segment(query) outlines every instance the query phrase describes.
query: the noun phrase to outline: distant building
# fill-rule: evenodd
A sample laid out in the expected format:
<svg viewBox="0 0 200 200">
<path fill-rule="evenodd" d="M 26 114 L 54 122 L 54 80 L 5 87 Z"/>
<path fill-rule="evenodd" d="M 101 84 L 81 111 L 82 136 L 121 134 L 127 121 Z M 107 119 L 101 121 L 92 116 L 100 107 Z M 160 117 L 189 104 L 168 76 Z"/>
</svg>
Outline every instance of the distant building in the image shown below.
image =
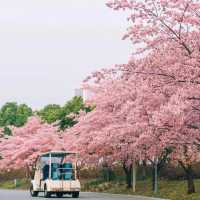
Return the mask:
<svg viewBox="0 0 200 200">
<path fill-rule="evenodd" d="M 84 98 L 83 97 L 83 89 L 75 89 L 75 96 L 80 97 Z"/>
<path fill-rule="evenodd" d="M 84 101 L 89 100 L 87 99 L 91 97 L 91 92 L 86 89 L 80 88 L 79 89 L 75 89 L 75 96 L 79 96 L 83 98 Z"/>
</svg>

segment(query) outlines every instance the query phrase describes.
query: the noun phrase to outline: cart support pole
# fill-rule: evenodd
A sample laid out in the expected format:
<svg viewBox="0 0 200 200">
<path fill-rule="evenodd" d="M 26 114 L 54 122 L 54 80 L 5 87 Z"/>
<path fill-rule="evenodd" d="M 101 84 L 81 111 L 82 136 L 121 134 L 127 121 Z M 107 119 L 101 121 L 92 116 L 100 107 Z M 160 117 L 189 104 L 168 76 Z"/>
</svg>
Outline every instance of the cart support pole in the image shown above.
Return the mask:
<svg viewBox="0 0 200 200">
<path fill-rule="evenodd" d="M 132 174 L 133 182 L 132 186 L 133 188 L 133 192 L 136 192 L 136 166 L 135 161 L 133 161 L 132 168 Z"/>
<path fill-rule="evenodd" d="M 77 178 L 77 161 L 78 159 L 76 154 L 75 167 L 75 181 Z"/>
<path fill-rule="evenodd" d="M 154 161 L 155 163 L 155 168 L 154 166 L 155 174 L 154 172 L 155 176 L 154 178 L 155 180 L 154 185 L 155 183 L 154 188 L 154 193 L 157 194 L 158 190 L 158 172 L 157 165 L 158 161 L 156 157 Z"/>
<path fill-rule="evenodd" d="M 51 179 L 51 152 L 49 155 L 49 179 Z"/>
</svg>

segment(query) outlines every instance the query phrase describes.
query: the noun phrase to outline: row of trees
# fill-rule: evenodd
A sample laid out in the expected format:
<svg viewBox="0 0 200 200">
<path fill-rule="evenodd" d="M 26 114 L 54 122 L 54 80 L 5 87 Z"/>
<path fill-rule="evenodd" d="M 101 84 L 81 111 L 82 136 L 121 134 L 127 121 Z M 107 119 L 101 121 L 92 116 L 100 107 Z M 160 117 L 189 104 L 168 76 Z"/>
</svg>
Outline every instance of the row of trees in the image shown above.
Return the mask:
<svg viewBox="0 0 200 200">
<path fill-rule="evenodd" d="M 41 119 L 37 116 L 33 116 L 28 119 L 26 124 L 22 127 L 11 127 L 13 135 L 7 139 L 8 138 L 0 138 L 0 149 L 2 160 L 0 160 L 0 168 L 3 170 L 17 169 L 24 168 L 30 169 L 34 162 L 36 158 L 40 153 L 51 150 L 53 148 L 60 150 L 64 149 L 64 144 L 62 140 L 62 134 L 58 131 L 58 127 L 51 125 L 52 124 L 43 123 Z"/>
<path fill-rule="evenodd" d="M 193 164 L 199 161 L 200 155 L 199 149 L 200 141 L 200 97 L 200 37 L 200 12 L 200 5 L 199 1 L 191 0 L 164 1 L 158 0 L 149 0 L 143 1 L 137 0 L 131 1 L 127 0 L 111 1 L 110 0 L 107 5 L 115 10 L 128 10 L 132 13 L 128 18 L 132 24 L 124 38 L 130 38 L 134 46 L 134 54 L 128 64 L 122 65 L 117 65 L 115 68 L 94 73 L 92 77 L 89 77 L 88 87 L 94 94 L 91 102 L 95 103 L 96 109 L 87 115 L 80 118 L 78 124 L 68 131 L 71 135 L 75 134 L 77 139 L 77 145 L 79 150 L 83 155 L 87 155 L 88 161 L 92 160 L 98 162 L 101 157 L 111 165 L 117 160 L 121 162 L 127 175 L 127 182 L 129 186 L 130 168 L 144 161 L 150 163 L 159 171 L 166 162 L 170 162 L 175 165 L 179 165 L 184 169 L 188 185 L 188 193 L 196 192 L 193 179 Z"/>
<path fill-rule="evenodd" d="M 94 73 L 89 77 L 85 85 L 93 94 L 87 105 L 95 105 L 95 109 L 90 112 L 81 112 L 75 125 L 61 133 L 52 125 L 29 122 L 24 128 L 17 128 L 13 130 L 15 133 L 13 139 L 3 140 L 0 144 L 0 150 L 4 158 L 0 164 L 2 168 L 9 165 L 19 167 L 19 163 L 29 165 L 35 156 L 42 151 L 55 148 L 80 151 L 82 162 L 93 165 L 103 163 L 111 167 L 115 162 L 120 162 L 127 176 L 127 185 L 131 187 L 130 173 L 135 166 L 143 162 L 150 164 L 159 171 L 165 163 L 170 162 L 175 165 L 179 165 L 184 169 L 188 185 L 188 193 L 195 192 L 193 177 L 193 164 L 200 161 L 200 154 L 199 150 L 200 144 L 200 45 L 200 3 L 196 0 L 148 0 L 144 1 L 138 0 L 110 0 L 107 5 L 115 10 L 128 10 L 132 13 L 128 18 L 131 24 L 124 38 L 130 38 L 134 46 L 134 54 L 128 64 L 120 65 Z M 61 109 L 56 107 L 56 117 Z M 22 148 L 17 149 L 16 146 L 22 144 Z M 16 150 L 11 158 L 11 150 Z M 51 134 L 57 135 L 55 140 Z"/>
<path fill-rule="evenodd" d="M 17 126 L 14 124 L 8 123 L 9 130 L 12 136 L 8 137 L 3 137 L 5 134 L 5 128 L 0 128 L 0 169 L 5 170 L 25 168 L 29 171 L 33 165 L 36 158 L 40 153 L 52 150 L 52 149 L 59 150 L 69 150 L 71 147 L 70 141 L 67 137 L 71 136 L 66 134 L 65 129 L 72 126 L 77 123 L 77 115 L 81 112 L 85 113 L 89 112 L 94 108 L 85 105 L 81 97 L 75 97 L 69 101 L 62 107 L 54 104 L 48 105 L 39 111 L 32 114 L 29 118 L 28 115 L 26 123 L 22 126 Z M 8 103 L 8 108 L 12 107 L 16 103 Z M 16 116 L 16 113 L 12 113 L 13 116 Z M 4 105 L 2 109 L 5 107 Z"/>
<path fill-rule="evenodd" d="M 59 126 L 59 130 L 64 130 L 76 124 L 76 121 L 72 115 L 73 114 L 75 115 L 79 113 L 80 110 L 85 110 L 83 111 L 88 112 L 92 110 L 90 107 L 85 106 L 82 97 L 78 97 L 76 96 L 69 101 L 68 100 L 64 106 L 62 106 L 55 104 L 50 104 L 38 111 L 34 111 L 29 107 L 25 104 L 18 104 L 14 102 L 9 102 L 2 106 L 0 110 L 0 125 L 4 130 L 4 134 L 7 135 L 12 135 L 11 126 L 20 127 L 24 126 L 27 122 L 28 118 L 34 115 L 38 115 L 42 120 L 44 122 L 51 124 L 55 123 L 55 125 Z"/>
</svg>

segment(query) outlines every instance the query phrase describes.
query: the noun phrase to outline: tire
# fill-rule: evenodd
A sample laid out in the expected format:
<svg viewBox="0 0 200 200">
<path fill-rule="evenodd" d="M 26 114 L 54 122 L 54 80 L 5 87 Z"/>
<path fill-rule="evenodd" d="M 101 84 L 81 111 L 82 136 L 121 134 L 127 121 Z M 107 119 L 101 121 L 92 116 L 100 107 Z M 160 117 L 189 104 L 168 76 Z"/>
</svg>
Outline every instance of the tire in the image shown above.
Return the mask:
<svg viewBox="0 0 200 200">
<path fill-rule="evenodd" d="M 38 191 L 34 191 L 33 189 L 33 185 L 31 183 L 30 190 L 30 195 L 33 197 L 37 197 L 38 195 Z"/>
<path fill-rule="evenodd" d="M 44 197 L 46 198 L 50 198 L 51 197 L 51 193 L 47 191 L 47 188 L 45 184 L 44 189 Z"/>
<path fill-rule="evenodd" d="M 56 196 L 59 198 L 62 198 L 63 197 L 63 193 L 59 192 L 57 194 L 56 192 Z"/>
<path fill-rule="evenodd" d="M 79 198 L 79 192 L 72 192 L 72 198 Z"/>
</svg>

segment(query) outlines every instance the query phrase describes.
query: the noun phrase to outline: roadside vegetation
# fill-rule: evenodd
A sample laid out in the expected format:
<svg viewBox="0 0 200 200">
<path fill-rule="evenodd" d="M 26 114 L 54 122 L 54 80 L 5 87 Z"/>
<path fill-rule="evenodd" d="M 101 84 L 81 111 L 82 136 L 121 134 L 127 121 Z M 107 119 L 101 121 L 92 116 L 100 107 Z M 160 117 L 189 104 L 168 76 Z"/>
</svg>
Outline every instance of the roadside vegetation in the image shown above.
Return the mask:
<svg viewBox="0 0 200 200">
<path fill-rule="evenodd" d="M 159 183 L 158 193 L 156 195 L 152 189 L 152 185 L 151 166 L 144 168 L 140 166 L 137 171 L 137 175 L 136 192 L 133 192 L 133 189 L 127 187 L 126 178 L 124 173 L 122 167 L 118 166 L 114 168 L 108 174 L 108 168 L 102 168 L 98 170 L 93 169 L 89 171 L 84 169 L 81 174 L 82 180 L 82 191 L 103 192 L 115 194 L 122 194 L 139 195 L 153 197 L 158 197 L 166 199 L 175 200 L 199 200 L 200 194 L 200 190 L 199 163 L 194 168 L 194 175 L 195 179 L 194 181 L 196 188 L 196 193 L 188 195 L 186 190 L 187 186 L 187 182 L 185 179 L 184 170 L 180 167 L 174 167 L 169 165 L 164 167 L 160 172 L 160 177 L 158 181 Z M 89 177 L 89 179 L 86 178 Z"/>
<path fill-rule="evenodd" d="M 158 194 L 155 195 L 152 190 L 151 180 L 150 179 L 142 181 L 141 180 L 137 182 L 137 188 L 135 194 L 130 187 L 129 190 L 126 186 L 126 183 L 123 181 L 114 182 L 116 181 L 106 182 L 101 181 L 103 180 L 92 180 L 85 183 L 83 187 L 83 191 L 102 192 L 117 194 L 123 194 L 138 195 L 154 197 L 158 197 L 173 200 L 199 200 L 200 194 L 200 180 L 195 180 L 196 188 L 197 188 L 196 193 L 189 195 L 188 195 L 186 191 L 187 185 L 186 181 L 182 180 L 176 181 L 169 180 L 171 181 L 164 180 L 160 180 L 159 183 L 159 190 Z"/>
<path fill-rule="evenodd" d="M 3 189 L 25 189 L 25 190 L 29 189 L 30 184 L 30 180 L 26 179 L 16 179 L 16 182 L 13 180 L 2 181 L 2 183 L 0 180 L 0 188 Z"/>
<path fill-rule="evenodd" d="M 200 179 L 195 180 L 195 184 L 197 189 L 195 194 L 188 195 L 186 191 L 187 185 L 186 181 L 182 180 L 160 180 L 159 183 L 159 190 L 158 194 L 154 194 L 151 188 L 151 179 L 143 180 L 144 181 L 141 180 L 137 182 L 137 189 L 135 193 L 134 194 L 131 188 L 127 188 L 125 181 L 121 180 L 108 182 L 100 179 L 95 179 L 91 180 L 82 180 L 82 191 L 98 192 L 102 192 L 116 194 L 140 195 L 144 196 L 166 198 L 172 200 L 199 200 L 200 192 Z M 30 180 L 24 179 L 19 179 L 18 178 L 16 186 L 14 180 L 10 180 L 2 182 L 0 182 L 0 188 L 3 189 L 25 189 L 25 190 L 29 189 L 30 184 Z"/>
</svg>

